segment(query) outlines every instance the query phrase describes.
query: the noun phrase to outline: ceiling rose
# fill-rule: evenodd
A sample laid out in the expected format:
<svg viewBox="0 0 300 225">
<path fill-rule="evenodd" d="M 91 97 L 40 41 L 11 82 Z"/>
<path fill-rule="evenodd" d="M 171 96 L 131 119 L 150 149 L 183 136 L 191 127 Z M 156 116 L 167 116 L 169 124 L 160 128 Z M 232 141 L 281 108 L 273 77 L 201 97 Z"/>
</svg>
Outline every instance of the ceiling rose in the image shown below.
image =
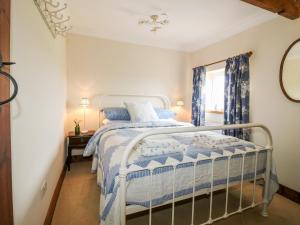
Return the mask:
<svg viewBox="0 0 300 225">
<path fill-rule="evenodd" d="M 139 23 L 141 25 L 145 25 L 150 27 L 150 31 L 155 33 L 158 30 L 162 28 L 169 23 L 168 17 L 166 13 L 161 13 L 163 14 L 158 14 L 150 15 L 149 18 L 139 20 L 138 24 Z"/>
</svg>

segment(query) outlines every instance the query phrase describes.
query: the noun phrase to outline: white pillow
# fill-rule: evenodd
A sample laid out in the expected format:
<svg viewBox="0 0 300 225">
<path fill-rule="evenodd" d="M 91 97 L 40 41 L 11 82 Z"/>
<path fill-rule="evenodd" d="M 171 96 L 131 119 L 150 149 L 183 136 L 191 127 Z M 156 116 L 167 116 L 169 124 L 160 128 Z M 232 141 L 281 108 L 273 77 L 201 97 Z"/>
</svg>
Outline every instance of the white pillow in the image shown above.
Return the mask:
<svg viewBox="0 0 300 225">
<path fill-rule="evenodd" d="M 131 122 L 145 122 L 158 121 L 159 119 L 159 118 L 152 105 L 150 102 L 140 103 L 136 103 L 124 102 L 125 105 L 129 113 L 131 118 Z"/>
<path fill-rule="evenodd" d="M 109 124 L 124 123 L 130 123 L 130 121 L 124 120 L 110 120 L 106 118 L 102 121 L 103 126 L 104 125 Z"/>
</svg>

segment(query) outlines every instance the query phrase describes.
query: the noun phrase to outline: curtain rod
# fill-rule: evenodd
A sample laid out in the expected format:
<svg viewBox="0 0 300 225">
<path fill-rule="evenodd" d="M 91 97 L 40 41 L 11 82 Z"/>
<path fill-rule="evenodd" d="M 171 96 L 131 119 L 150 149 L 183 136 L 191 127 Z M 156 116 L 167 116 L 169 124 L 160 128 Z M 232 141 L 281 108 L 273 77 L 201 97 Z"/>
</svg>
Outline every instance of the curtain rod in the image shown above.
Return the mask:
<svg viewBox="0 0 300 225">
<path fill-rule="evenodd" d="M 205 67 L 213 65 L 219 63 L 224 62 L 228 59 L 224 59 L 222 60 L 221 60 L 211 63 L 203 65 Z M 253 53 L 252 51 L 250 51 L 243 54 L 247 54 L 250 58 Z M 193 68 L 195 69 L 201 67 L 199 66 L 197 67 Z M 237 55 L 233 57 L 239 56 Z"/>
</svg>

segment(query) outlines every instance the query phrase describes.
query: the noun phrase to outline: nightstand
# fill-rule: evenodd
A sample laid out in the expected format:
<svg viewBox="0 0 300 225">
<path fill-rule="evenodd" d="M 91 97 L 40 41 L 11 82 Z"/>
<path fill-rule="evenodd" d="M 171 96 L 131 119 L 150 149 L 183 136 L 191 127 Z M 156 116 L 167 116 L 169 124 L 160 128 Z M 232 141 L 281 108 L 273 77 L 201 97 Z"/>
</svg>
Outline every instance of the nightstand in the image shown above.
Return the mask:
<svg viewBox="0 0 300 225">
<path fill-rule="evenodd" d="M 70 165 L 72 161 L 72 150 L 75 149 L 84 149 L 92 136 L 96 132 L 94 131 L 90 131 L 87 133 L 81 134 L 76 136 L 74 132 L 69 132 L 67 137 L 68 139 L 68 151 L 67 162 L 68 171 L 70 171 Z"/>
</svg>

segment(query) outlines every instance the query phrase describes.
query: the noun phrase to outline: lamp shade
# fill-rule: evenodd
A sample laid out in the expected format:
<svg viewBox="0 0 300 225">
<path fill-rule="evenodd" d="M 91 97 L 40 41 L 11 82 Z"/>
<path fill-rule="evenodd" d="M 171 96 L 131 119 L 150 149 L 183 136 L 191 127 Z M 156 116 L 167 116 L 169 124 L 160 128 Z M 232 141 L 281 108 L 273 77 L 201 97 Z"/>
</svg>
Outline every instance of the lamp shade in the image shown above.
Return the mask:
<svg viewBox="0 0 300 225">
<path fill-rule="evenodd" d="M 176 103 L 177 106 L 184 106 L 184 101 L 180 100 L 179 99 Z"/>
<path fill-rule="evenodd" d="M 81 98 L 80 102 L 80 106 L 85 108 L 89 106 L 90 103 L 88 98 Z"/>
</svg>

